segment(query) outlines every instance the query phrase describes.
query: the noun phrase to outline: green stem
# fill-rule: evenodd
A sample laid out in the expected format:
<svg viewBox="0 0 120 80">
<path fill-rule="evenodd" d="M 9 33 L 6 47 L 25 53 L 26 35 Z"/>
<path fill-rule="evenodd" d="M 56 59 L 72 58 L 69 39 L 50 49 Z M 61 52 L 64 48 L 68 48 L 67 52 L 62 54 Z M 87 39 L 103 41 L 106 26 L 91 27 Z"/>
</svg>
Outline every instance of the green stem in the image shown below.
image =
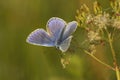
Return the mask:
<svg viewBox="0 0 120 80">
<path fill-rule="evenodd" d="M 120 80 L 120 75 L 118 66 L 115 53 L 114 48 L 113 50 L 112 40 L 109 34 L 108 36 L 109 38 L 109 42 L 112 54 L 114 62 L 115 69 L 116 73 L 117 80 Z"/>
<path fill-rule="evenodd" d="M 112 41 L 111 36 L 112 35 L 108 34 L 109 43 L 111 50 L 113 58 L 115 64 L 114 64 L 116 67 L 117 63 L 115 52 L 113 48 L 112 42 L 113 40 Z"/>
<path fill-rule="evenodd" d="M 117 80 L 120 80 L 120 75 L 119 68 L 117 62 L 116 56 L 113 46 L 112 41 L 113 43 L 113 38 L 112 38 L 110 33 L 106 30 L 108 35 L 108 39 L 111 50 L 113 58 L 113 60 L 115 68 Z"/>
<path fill-rule="evenodd" d="M 119 69 L 116 65 L 115 71 L 116 71 L 117 80 L 120 80 L 120 74 Z"/>
<path fill-rule="evenodd" d="M 98 62 L 102 64 L 108 68 L 114 70 L 115 72 L 115 69 L 109 65 L 99 59 L 89 52 L 85 50 L 83 51 L 89 55 Z"/>
</svg>

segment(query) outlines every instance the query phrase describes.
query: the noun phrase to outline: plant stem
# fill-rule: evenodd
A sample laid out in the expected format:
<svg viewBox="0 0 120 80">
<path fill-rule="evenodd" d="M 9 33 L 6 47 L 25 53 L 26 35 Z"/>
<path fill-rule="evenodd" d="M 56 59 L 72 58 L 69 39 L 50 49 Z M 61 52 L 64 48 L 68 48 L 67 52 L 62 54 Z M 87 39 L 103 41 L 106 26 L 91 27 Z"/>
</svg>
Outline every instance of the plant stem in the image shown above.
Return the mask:
<svg viewBox="0 0 120 80">
<path fill-rule="evenodd" d="M 108 37 L 109 43 L 111 50 L 113 58 L 115 68 L 117 80 L 120 80 L 120 75 L 119 68 L 117 63 L 116 56 L 112 43 L 113 39 L 112 39 L 110 34 L 108 32 Z"/>
<path fill-rule="evenodd" d="M 118 66 L 117 65 L 115 69 L 116 71 L 117 80 L 120 80 L 120 74 Z"/>
<path fill-rule="evenodd" d="M 117 63 L 115 52 L 113 48 L 112 42 L 113 40 L 112 41 L 111 36 L 112 35 L 108 34 L 109 43 L 111 50 L 113 58 L 114 64 L 116 67 Z"/>
<path fill-rule="evenodd" d="M 109 65 L 99 59 L 89 52 L 85 50 L 83 51 L 89 55 L 98 62 L 102 64 L 108 68 L 114 70 L 115 72 L 115 69 Z"/>
<path fill-rule="evenodd" d="M 108 37 L 108 40 L 112 54 L 113 60 L 114 65 L 116 74 L 117 80 L 120 80 L 120 75 L 119 68 L 117 62 L 116 56 L 113 46 L 112 41 L 113 43 L 113 36 L 111 36 L 111 34 L 107 31 L 109 30 L 105 29 L 107 33 Z"/>
</svg>

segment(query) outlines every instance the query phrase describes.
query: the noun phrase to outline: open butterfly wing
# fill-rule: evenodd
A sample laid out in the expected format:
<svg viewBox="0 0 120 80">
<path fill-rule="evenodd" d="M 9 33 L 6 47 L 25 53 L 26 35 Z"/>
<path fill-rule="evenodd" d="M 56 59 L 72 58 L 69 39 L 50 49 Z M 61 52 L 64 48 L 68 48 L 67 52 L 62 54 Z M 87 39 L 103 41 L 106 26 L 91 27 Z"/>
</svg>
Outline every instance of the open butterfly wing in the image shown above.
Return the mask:
<svg viewBox="0 0 120 80">
<path fill-rule="evenodd" d="M 69 37 L 72 33 L 74 33 L 77 27 L 77 22 L 75 21 L 71 21 L 73 22 L 69 22 L 65 28 L 62 36 L 62 40 L 64 40 Z"/>
<path fill-rule="evenodd" d="M 28 36 L 26 41 L 31 44 L 43 46 L 51 47 L 55 45 L 53 41 L 52 41 L 50 37 L 44 29 L 37 29 L 34 31 Z"/>
<path fill-rule="evenodd" d="M 48 22 L 46 26 L 47 26 L 47 30 L 50 35 L 51 36 L 53 41 L 57 41 L 60 37 L 62 32 L 66 25 L 66 22 L 65 21 L 61 19 L 56 17 L 52 17 L 52 18 L 48 20 Z"/>
<path fill-rule="evenodd" d="M 70 36 L 62 42 L 59 46 L 59 48 L 62 52 L 66 52 L 68 49 L 69 48 L 72 37 L 73 36 Z"/>
</svg>

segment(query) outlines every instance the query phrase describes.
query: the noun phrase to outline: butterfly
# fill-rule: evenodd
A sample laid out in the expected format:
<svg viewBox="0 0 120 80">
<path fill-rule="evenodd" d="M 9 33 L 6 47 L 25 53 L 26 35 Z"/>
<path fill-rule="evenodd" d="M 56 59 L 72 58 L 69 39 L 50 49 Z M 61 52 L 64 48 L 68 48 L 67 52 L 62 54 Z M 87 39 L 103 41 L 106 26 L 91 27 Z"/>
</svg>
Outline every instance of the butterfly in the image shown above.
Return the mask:
<svg viewBox="0 0 120 80">
<path fill-rule="evenodd" d="M 34 31 L 30 33 L 26 40 L 26 42 L 27 42 L 34 45 L 42 46 L 51 47 L 55 47 L 62 51 L 62 52 L 66 52 L 68 49 L 69 48 L 72 37 L 73 37 L 72 34 L 73 33 L 76 31 L 77 26 L 77 22 L 75 21 L 74 21 L 67 23 L 62 19 L 57 17 L 53 17 L 49 19 L 47 23 L 46 28 L 47 30 L 46 31 L 43 29 L 42 28 L 34 30 Z"/>
</svg>

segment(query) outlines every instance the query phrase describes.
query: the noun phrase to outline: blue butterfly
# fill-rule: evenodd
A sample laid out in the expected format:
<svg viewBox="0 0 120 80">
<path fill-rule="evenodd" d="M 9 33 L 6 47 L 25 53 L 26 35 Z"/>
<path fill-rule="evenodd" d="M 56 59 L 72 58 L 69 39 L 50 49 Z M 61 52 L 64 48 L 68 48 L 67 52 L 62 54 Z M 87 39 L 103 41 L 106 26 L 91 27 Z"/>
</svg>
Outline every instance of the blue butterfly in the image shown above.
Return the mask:
<svg viewBox="0 0 120 80">
<path fill-rule="evenodd" d="M 47 31 L 46 31 L 43 29 L 37 29 L 35 30 L 28 36 L 26 41 L 31 44 L 36 45 L 50 47 L 54 47 L 55 45 L 55 47 L 60 49 L 62 52 L 66 52 L 68 49 L 69 48 L 72 37 L 72 33 L 75 32 L 75 31 L 77 27 L 77 22 L 75 21 L 69 22 L 68 24 L 62 19 L 57 17 L 53 17 L 49 19 L 46 26 Z"/>
</svg>

